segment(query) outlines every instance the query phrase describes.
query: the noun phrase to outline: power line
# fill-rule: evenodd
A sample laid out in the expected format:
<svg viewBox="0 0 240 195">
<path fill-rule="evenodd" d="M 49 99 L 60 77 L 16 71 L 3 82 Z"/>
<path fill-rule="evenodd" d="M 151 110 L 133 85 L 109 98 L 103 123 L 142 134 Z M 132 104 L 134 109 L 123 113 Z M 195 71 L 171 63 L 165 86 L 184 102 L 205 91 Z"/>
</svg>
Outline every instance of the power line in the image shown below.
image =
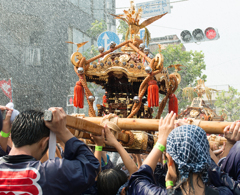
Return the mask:
<svg viewBox="0 0 240 195">
<path fill-rule="evenodd" d="M 155 25 L 151 24 L 151 26 L 160 27 L 161 28 L 165 28 L 177 30 L 182 31 L 186 29 L 182 29 L 171 27 L 163 26 Z"/>
<path fill-rule="evenodd" d="M 187 0 L 181 0 L 179 1 L 175 1 L 167 3 L 163 3 L 165 4 L 178 3 L 186 1 L 189 1 Z M 144 7 L 150 6 L 161 5 L 161 3 L 156 3 L 158 4 L 154 4 L 143 6 Z M 114 8 L 117 9 L 125 9 L 130 7 L 120 7 L 118 8 Z"/>
<path fill-rule="evenodd" d="M 163 26 L 155 25 L 151 24 L 151 26 L 153 26 L 163 28 L 167 28 L 176 30 L 183 31 L 185 29 L 180 29 L 176 28 Z"/>
<path fill-rule="evenodd" d="M 130 7 L 120 7 L 116 8 L 112 8 L 100 9 L 94 9 L 93 7 L 93 10 L 100 10 L 113 9 L 127 9 Z M 167 4 L 178 3 L 186 1 L 189 1 L 187 0 L 181 0 L 179 1 L 175 1 L 167 3 L 164 4 Z M 158 4 L 152 4 L 149 6 L 161 5 L 161 3 L 156 3 Z M 145 7 L 150 5 L 145 5 L 147 6 L 142 6 Z"/>
</svg>

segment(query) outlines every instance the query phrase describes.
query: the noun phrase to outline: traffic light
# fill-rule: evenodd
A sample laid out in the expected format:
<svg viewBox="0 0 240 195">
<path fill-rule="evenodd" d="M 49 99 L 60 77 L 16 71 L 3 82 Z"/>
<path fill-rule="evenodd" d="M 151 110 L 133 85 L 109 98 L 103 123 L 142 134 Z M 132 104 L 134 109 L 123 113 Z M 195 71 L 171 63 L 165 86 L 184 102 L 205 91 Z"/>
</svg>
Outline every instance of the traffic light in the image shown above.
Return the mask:
<svg viewBox="0 0 240 195">
<path fill-rule="evenodd" d="M 195 29 L 191 32 L 188 30 L 186 30 L 182 31 L 180 35 L 183 43 L 201 42 L 205 41 L 209 41 L 216 40 L 220 38 L 220 36 L 217 30 L 218 29 L 216 29 L 212 27 L 209 27 L 204 30 L 199 28 Z"/>
</svg>

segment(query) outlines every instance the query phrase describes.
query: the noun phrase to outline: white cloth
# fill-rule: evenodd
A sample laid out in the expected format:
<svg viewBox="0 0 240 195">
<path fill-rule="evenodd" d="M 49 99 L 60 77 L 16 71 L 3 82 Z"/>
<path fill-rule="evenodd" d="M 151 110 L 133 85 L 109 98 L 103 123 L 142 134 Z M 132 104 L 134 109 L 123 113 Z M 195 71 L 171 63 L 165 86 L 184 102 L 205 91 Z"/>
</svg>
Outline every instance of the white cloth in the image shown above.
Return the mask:
<svg viewBox="0 0 240 195">
<path fill-rule="evenodd" d="M 51 160 L 55 158 L 56 146 L 56 134 L 54 132 L 50 131 L 49 146 L 49 159 Z"/>
<path fill-rule="evenodd" d="M 10 121 L 11 121 L 12 124 L 13 122 L 17 115 L 18 116 L 19 115 L 19 111 L 15 109 L 14 108 L 14 104 L 11 102 L 9 103 L 5 106 L 11 109 L 13 109 L 13 110 Z"/>
<path fill-rule="evenodd" d="M 114 166 L 114 167 L 119 164 L 123 162 L 121 158 L 119 153 L 117 152 L 108 152 L 107 154 L 109 155 L 110 159 Z"/>
</svg>

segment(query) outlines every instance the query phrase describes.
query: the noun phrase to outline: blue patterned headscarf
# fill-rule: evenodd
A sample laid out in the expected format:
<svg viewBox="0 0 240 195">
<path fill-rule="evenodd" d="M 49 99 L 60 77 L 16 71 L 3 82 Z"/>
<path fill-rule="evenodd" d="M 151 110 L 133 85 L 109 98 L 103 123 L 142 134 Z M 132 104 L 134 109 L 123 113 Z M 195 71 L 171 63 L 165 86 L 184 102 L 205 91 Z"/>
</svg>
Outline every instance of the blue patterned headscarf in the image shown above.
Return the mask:
<svg viewBox="0 0 240 195">
<path fill-rule="evenodd" d="M 180 173 L 181 180 L 184 180 L 188 178 L 190 172 L 195 173 L 201 173 L 202 179 L 205 184 L 208 180 L 208 176 L 207 169 L 210 163 L 211 163 L 211 159 L 209 151 L 209 145 L 205 131 L 199 127 L 192 125 L 184 125 L 186 126 L 181 126 L 174 129 L 169 135 L 167 139 L 166 151 L 172 158 L 177 165 Z"/>
</svg>

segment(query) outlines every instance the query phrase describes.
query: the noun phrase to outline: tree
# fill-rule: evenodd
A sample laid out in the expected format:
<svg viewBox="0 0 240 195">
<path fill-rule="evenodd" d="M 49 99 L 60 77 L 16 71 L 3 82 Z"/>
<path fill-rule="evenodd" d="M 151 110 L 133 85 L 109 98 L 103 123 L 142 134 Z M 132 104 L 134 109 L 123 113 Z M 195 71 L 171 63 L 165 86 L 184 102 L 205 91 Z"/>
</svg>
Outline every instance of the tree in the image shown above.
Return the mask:
<svg viewBox="0 0 240 195">
<path fill-rule="evenodd" d="M 215 103 L 215 105 L 216 107 L 221 109 L 220 114 L 224 114 L 226 113 L 228 118 L 227 119 L 227 120 L 232 121 L 239 120 L 240 116 L 240 94 L 237 89 L 232 88 L 234 87 L 229 87 L 229 89 L 228 91 L 224 91 L 224 90 L 218 93 L 217 92 L 217 97 Z"/>
<path fill-rule="evenodd" d="M 88 35 L 92 38 L 97 39 L 98 36 L 103 32 L 107 30 L 107 25 L 105 21 L 103 20 L 100 21 L 96 20 L 94 20 L 96 21 L 92 23 L 90 28 L 89 28 L 87 32 L 88 32 Z"/>
<path fill-rule="evenodd" d="M 103 20 L 100 21 L 96 20 L 96 21 L 92 23 L 90 28 L 89 28 L 87 32 L 89 37 L 90 37 L 93 39 L 97 40 L 97 37 L 103 32 L 107 30 L 107 26 L 105 21 Z M 105 92 L 100 85 L 98 85 L 94 83 L 87 82 L 88 87 L 92 93 L 95 98 L 94 105 L 94 110 L 95 108 L 96 104 L 102 104 L 102 96 L 103 96 Z M 89 59 L 99 54 L 98 47 L 94 45 L 90 45 L 92 46 L 81 54 L 87 59 Z M 78 108 L 77 111 L 77 112 L 84 113 L 87 117 L 88 115 L 88 104 L 85 96 L 84 107 L 80 112 Z"/>
<path fill-rule="evenodd" d="M 92 47 L 83 52 L 83 56 L 87 59 L 89 59 L 99 54 L 98 47 L 93 45 L 90 46 Z"/>
<path fill-rule="evenodd" d="M 121 20 L 119 20 L 119 24 L 117 28 L 117 33 L 121 35 L 122 36 L 121 40 L 124 41 L 125 41 L 125 36 L 128 30 L 128 25 L 125 21 Z"/>
<path fill-rule="evenodd" d="M 107 30 L 107 26 L 105 21 L 103 20 L 100 21 L 96 20 L 94 20 L 96 21 L 92 23 L 90 28 L 89 28 L 87 32 L 89 37 L 91 37 L 91 38 L 96 40 L 99 35 L 103 32 Z M 83 56 L 87 59 L 89 59 L 99 54 L 98 49 L 98 47 L 94 45 L 91 45 L 91 47 L 85 51 L 83 52 Z"/>
<path fill-rule="evenodd" d="M 203 70 L 205 70 L 206 66 L 205 62 L 204 61 L 204 55 L 201 50 L 200 52 L 196 51 L 185 51 L 181 48 L 183 48 L 183 44 L 178 44 L 180 45 L 168 45 L 165 50 L 163 48 L 162 53 L 164 57 L 164 67 L 167 67 L 171 65 L 178 64 L 184 65 L 186 67 L 182 67 L 181 66 L 182 70 L 178 72 L 181 76 L 181 81 L 175 94 L 178 99 L 178 106 L 179 110 L 184 109 L 189 105 L 192 103 L 186 98 L 183 98 L 182 91 L 183 93 L 182 89 L 190 85 L 194 86 L 197 84 L 197 80 L 200 79 L 206 81 L 207 75 L 203 74 Z M 170 73 L 174 72 L 174 68 L 169 68 L 168 71 Z M 158 49 L 157 51 L 153 52 L 154 54 L 158 53 Z M 167 112 L 166 109 L 165 112 Z"/>
</svg>

